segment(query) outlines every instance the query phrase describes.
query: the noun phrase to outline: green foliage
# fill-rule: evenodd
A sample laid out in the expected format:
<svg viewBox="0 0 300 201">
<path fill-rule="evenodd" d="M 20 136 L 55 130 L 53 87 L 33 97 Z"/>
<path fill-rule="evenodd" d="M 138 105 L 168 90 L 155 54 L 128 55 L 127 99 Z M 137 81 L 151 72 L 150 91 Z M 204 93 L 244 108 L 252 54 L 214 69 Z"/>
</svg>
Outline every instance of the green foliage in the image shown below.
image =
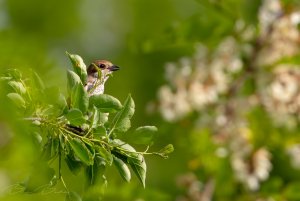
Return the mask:
<svg viewBox="0 0 300 201">
<path fill-rule="evenodd" d="M 23 116 L 24 120 L 29 120 L 35 125 L 39 125 L 39 134 L 42 138 L 41 145 L 42 149 L 41 156 L 43 160 L 43 169 L 37 169 L 38 175 L 47 172 L 47 177 L 40 182 L 36 182 L 32 177 L 25 185 L 25 189 L 31 189 L 30 191 L 34 192 L 36 188 L 43 188 L 43 186 L 32 187 L 40 183 L 50 185 L 54 177 L 59 179 L 65 187 L 67 191 L 66 200 L 82 200 L 77 194 L 69 190 L 63 179 L 63 174 L 61 168 L 63 162 L 65 162 L 70 171 L 77 175 L 83 168 L 86 174 L 87 186 L 101 185 L 106 182 L 105 175 L 105 169 L 114 164 L 123 179 L 128 182 L 131 180 L 130 167 L 145 188 L 146 180 L 146 164 L 144 156 L 148 154 L 161 155 L 156 152 L 147 152 L 157 128 L 153 126 L 146 126 L 138 128 L 134 131 L 129 133 L 128 141 L 122 141 L 117 138 L 120 133 L 127 135 L 125 132 L 129 130 L 131 126 L 131 119 L 135 110 L 135 104 L 130 94 L 122 105 L 118 99 L 110 95 L 106 94 L 95 95 L 89 96 L 84 87 L 87 75 L 85 65 L 81 57 L 77 55 L 68 54 L 75 71 L 67 71 L 67 85 L 69 98 L 65 98 L 58 88 L 47 88 L 37 74 L 33 72 L 32 82 L 25 82 L 18 71 L 14 70 L 9 71 L 2 79 L 7 80 L 8 84 L 14 92 L 7 95 L 20 109 L 19 115 Z M 143 152 L 136 151 L 128 142 L 139 144 L 147 145 L 147 150 Z M 53 161 L 58 161 L 58 170 L 56 173 L 53 168 Z M 43 97 L 50 93 L 52 98 L 50 101 L 44 101 Z M 161 153 L 165 156 L 170 153 L 170 149 Z"/>
<path fill-rule="evenodd" d="M 99 95 L 95 95 L 91 96 L 89 100 L 90 100 L 90 106 L 94 106 L 99 109 L 100 113 L 101 112 L 113 113 L 122 109 L 122 105 L 118 99 L 114 98 L 114 97 L 107 94 L 101 94 Z"/>
</svg>

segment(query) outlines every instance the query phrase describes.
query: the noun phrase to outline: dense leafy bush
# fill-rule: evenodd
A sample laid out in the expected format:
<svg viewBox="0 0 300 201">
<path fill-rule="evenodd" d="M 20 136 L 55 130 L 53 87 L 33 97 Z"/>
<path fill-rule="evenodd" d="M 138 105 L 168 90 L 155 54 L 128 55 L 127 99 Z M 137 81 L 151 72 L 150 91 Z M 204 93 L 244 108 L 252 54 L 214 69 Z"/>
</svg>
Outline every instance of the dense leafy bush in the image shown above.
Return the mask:
<svg viewBox="0 0 300 201">
<path fill-rule="evenodd" d="M 154 154 L 166 159 L 173 150 L 173 145 L 168 145 L 157 152 L 148 152 L 149 147 L 152 145 L 153 137 L 157 131 L 156 126 L 143 126 L 133 130 L 129 130 L 131 126 L 131 119 L 135 110 L 135 104 L 130 94 L 122 105 L 117 98 L 107 94 L 93 94 L 92 90 L 88 91 L 84 88 L 87 78 L 87 73 L 86 66 L 80 56 L 68 54 L 73 66 L 74 71 L 68 71 L 67 75 L 68 99 L 61 93 L 59 87 L 53 87 L 47 88 L 37 74 L 33 71 L 30 80 L 23 78 L 20 72 L 16 70 L 9 70 L 3 78 L 12 89 L 12 92 L 7 94 L 7 97 L 11 99 L 19 109 L 19 117 L 32 123 L 32 131 L 41 147 L 41 155 L 39 161 L 36 162 L 34 172 L 24 184 L 24 188 L 25 192 L 39 192 L 45 188 L 54 186 L 58 180 L 62 182 L 67 192 L 67 200 L 73 200 L 74 197 L 80 198 L 75 192 L 70 191 L 63 179 L 63 173 L 61 170 L 62 163 L 65 162 L 72 173 L 77 174 L 82 168 L 85 172 L 87 181 L 85 185 L 90 186 L 106 184 L 105 169 L 113 164 L 117 169 L 124 180 L 128 182 L 131 180 L 131 172 L 129 166 L 145 188 L 146 172 L 147 170 L 144 155 Z M 146 150 L 141 152 L 135 150 L 129 143 L 147 146 Z M 97 85 L 104 84 L 103 76 L 99 70 Z M 53 163 L 58 159 L 58 166 L 57 171 L 54 171 Z M 45 180 L 39 181 L 40 174 L 47 175 Z"/>
</svg>

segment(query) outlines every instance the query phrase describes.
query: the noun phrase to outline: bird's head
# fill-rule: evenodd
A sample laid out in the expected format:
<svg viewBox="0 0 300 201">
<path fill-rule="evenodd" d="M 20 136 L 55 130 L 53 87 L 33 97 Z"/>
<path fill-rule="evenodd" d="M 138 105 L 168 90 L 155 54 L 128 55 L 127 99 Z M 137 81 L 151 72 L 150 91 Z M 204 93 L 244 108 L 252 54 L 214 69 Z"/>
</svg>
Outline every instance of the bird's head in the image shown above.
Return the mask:
<svg viewBox="0 0 300 201">
<path fill-rule="evenodd" d="M 115 71 L 119 70 L 119 67 L 113 64 L 109 61 L 105 60 L 97 60 L 95 61 L 89 65 L 87 69 L 88 77 L 87 84 L 86 82 L 85 88 L 89 93 L 91 95 L 104 93 L 104 85 L 107 80 L 111 74 Z"/>
<path fill-rule="evenodd" d="M 103 75 L 107 76 L 108 75 L 115 71 L 119 70 L 120 68 L 117 66 L 113 64 L 109 61 L 105 60 L 97 60 L 90 64 L 87 70 L 87 72 L 89 76 L 98 77 L 98 71 L 100 70 L 102 74 Z"/>
</svg>

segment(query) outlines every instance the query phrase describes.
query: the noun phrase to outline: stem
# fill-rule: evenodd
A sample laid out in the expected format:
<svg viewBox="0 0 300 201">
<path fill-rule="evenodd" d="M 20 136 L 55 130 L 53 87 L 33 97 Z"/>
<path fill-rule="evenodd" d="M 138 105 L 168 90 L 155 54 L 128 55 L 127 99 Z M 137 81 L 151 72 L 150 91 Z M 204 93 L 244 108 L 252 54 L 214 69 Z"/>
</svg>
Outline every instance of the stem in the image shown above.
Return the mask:
<svg viewBox="0 0 300 201">
<path fill-rule="evenodd" d="M 27 118 L 23 118 L 23 120 L 33 121 L 37 121 L 35 120 L 39 121 L 43 121 L 43 119 L 38 117 L 25 117 Z"/>
<path fill-rule="evenodd" d="M 61 172 L 61 150 L 60 141 L 59 143 L 59 149 L 58 153 L 59 159 L 59 165 L 58 170 L 59 178 L 61 181 L 63 185 L 67 192 L 69 192 L 69 191 L 63 179 Z"/>
<path fill-rule="evenodd" d="M 69 194 L 69 191 L 66 185 L 62 176 L 61 175 L 60 179 L 64 187 Z"/>
</svg>

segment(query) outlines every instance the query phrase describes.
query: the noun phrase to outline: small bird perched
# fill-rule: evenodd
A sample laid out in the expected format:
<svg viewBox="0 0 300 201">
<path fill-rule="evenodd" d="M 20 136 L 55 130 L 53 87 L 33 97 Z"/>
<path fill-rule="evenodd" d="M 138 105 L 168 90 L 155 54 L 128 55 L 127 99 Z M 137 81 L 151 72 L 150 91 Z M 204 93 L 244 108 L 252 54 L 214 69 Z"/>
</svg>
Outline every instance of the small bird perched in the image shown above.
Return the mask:
<svg viewBox="0 0 300 201">
<path fill-rule="evenodd" d="M 89 94 L 89 96 L 93 95 L 102 94 L 104 93 L 104 85 L 105 83 L 113 72 L 119 70 L 120 68 L 109 61 L 105 60 L 96 60 L 88 66 L 87 71 L 88 76 L 87 81 L 85 88 L 85 89 Z"/>
</svg>

